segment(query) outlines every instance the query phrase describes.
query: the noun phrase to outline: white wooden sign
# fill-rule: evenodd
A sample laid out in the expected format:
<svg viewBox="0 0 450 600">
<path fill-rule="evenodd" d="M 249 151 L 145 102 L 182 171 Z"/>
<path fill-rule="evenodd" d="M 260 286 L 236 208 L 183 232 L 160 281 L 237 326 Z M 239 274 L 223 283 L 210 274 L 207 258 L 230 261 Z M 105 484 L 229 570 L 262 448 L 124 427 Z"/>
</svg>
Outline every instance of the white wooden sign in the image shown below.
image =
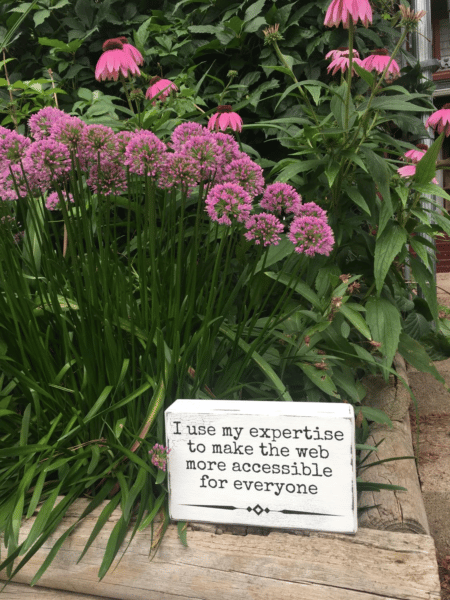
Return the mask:
<svg viewBox="0 0 450 600">
<path fill-rule="evenodd" d="M 355 533 L 357 528 L 356 479 L 353 408 L 350 404 L 286 402 L 207 400 L 185 400 L 179 399 L 165 411 L 167 446 L 171 449 L 168 460 L 169 510 L 172 520 L 183 520 Z"/>
</svg>

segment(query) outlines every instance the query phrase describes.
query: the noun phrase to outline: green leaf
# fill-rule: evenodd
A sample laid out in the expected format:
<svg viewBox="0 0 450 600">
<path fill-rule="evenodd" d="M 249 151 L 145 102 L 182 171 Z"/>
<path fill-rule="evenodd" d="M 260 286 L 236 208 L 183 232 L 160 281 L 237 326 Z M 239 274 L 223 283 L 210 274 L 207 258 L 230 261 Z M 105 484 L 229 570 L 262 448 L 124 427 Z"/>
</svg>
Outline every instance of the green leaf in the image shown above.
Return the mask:
<svg viewBox="0 0 450 600">
<path fill-rule="evenodd" d="M 434 273 L 416 258 L 410 257 L 410 265 L 413 276 L 419 285 L 427 303 L 428 303 L 428 307 L 434 320 L 437 322 L 439 313 L 436 290 L 436 283 Z"/>
<path fill-rule="evenodd" d="M 386 276 L 395 258 L 403 248 L 407 240 L 407 236 L 405 230 L 400 227 L 397 223 L 391 223 L 376 240 L 374 270 L 376 287 L 379 294 L 383 287 Z"/>
<path fill-rule="evenodd" d="M 178 521 L 177 525 L 178 535 L 180 540 L 185 547 L 188 547 L 187 538 L 187 522 L 183 521 Z"/>
<path fill-rule="evenodd" d="M 39 10 L 34 13 L 33 17 L 35 25 L 36 26 L 38 26 L 42 24 L 50 15 L 51 14 L 49 10 L 45 9 L 41 10 Z"/>
<path fill-rule="evenodd" d="M 398 350 L 405 360 L 419 371 L 432 374 L 436 379 L 445 385 L 445 381 L 434 365 L 433 362 L 422 345 L 404 332 L 402 332 L 400 336 Z"/>
<path fill-rule="evenodd" d="M 419 184 L 425 184 L 430 182 L 435 177 L 436 169 L 436 163 L 445 135 L 443 131 L 440 135 L 417 164 L 414 179 L 415 182 Z"/>
<path fill-rule="evenodd" d="M 312 382 L 320 389 L 327 394 L 336 398 L 341 398 L 332 379 L 328 373 L 325 370 L 319 369 L 310 364 L 306 363 L 299 363 L 295 363 Z"/>
<path fill-rule="evenodd" d="M 373 421 L 380 424 L 385 424 L 392 428 L 393 425 L 391 420 L 382 410 L 365 406 L 360 406 L 359 409 L 367 420 Z"/>
<path fill-rule="evenodd" d="M 360 150 L 364 157 L 369 172 L 372 176 L 382 197 L 384 205 L 386 206 L 386 213 L 387 217 L 391 216 L 393 211 L 392 207 L 389 182 L 391 177 L 391 172 L 385 159 L 374 152 L 369 147 L 362 146 Z M 387 221 L 386 216 L 383 221 L 380 218 L 379 229 L 379 234 L 381 234 L 386 224 L 384 221 Z"/>
<path fill-rule="evenodd" d="M 356 187 L 345 186 L 344 190 L 348 195 L 353 202 L 369 215 L 371 215 L 370 209 L 361 193 L 357 189 Z"/>
<path fill-rule="evenodd" d="M 366 304 L 366 320 L 369 326 L 374 340 L 382 344 L 380 349 L 386 359 L 387 364 L 391 366 L 394 355 L 397 350 L 399 338 L 401 331 L 401 325 L 400 314 L 397 308 L 385 298 L 371 296 Z"/>
<path fill-rule="evenodd" d="M 294 280 L 286 274 L 281 273 L 265 272 L 265 275 L 275 280 L 284 285 L 288 286 L 302 296 L 309 302 L 318 310 L 321 311 L 323 310 L 322 303 L 320 299 L 316 293 L 306 284 L 300 281 Z"/>
<path fill-rule="evenodd" d="M 341 305 L 339 309 L 339 312 L 344 315 L 345 318 L 356 327 L 357 330 L 368 339 L 371 340 L 372 338 L 370 330 L 361 314 L 355 310 L 350 306 L 346 303 Z"/>
</svg>

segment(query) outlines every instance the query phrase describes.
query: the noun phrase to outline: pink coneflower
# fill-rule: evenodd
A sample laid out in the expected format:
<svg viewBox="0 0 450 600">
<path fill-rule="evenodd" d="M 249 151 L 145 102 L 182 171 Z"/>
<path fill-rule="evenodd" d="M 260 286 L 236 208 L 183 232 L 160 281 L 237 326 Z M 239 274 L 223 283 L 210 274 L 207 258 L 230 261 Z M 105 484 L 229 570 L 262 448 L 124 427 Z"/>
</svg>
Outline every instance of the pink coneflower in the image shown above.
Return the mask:
<svg viewBox="0 0 450 600">
<path fill-rule="evenodd" d="M 86 125 L 82 120 L 74 116 L 66 115 L 52 125 L 50 135 L 51 138 L 64 144 L 72 151 L 76 151 L 80 143 L 81 139 L 82 133 Z"/>
<path fill-rule="evenodd" d="M 107 158 L 101 158 L 100 162 L 93 163 L 90 169 L 89 177 L 86 181 L 87 185 L 96 193 L 100 193 L 105 196 L 113 194 L 119 194 L 127 190 L 127 182 L 126 173 L 120 164 Z"/>
<path fill-rule="evenodd" d="M 367 29 L 369 23 L 372 23 L 372 11 L 371 6 L 368 0 L 332 0 L 327 10 L 324 23 L 328 27 L 337 26 L 342 22 L 343 27 L 349 29 L 350 17 L 352 18 L 354 24 L 356 24 L 359 19 Z"/>
<path fill-rule="evenodd" d="M 409 178 L 414 176 L 416 172 L 416 164 L 411 164 L 413 165 L 406 165 L 398 169 L 397 168 L 397 172 L 401 177 L 405 178 Z M 438 184 L 438 182 L 436 178 L 432 178 L 432 183 Z"/>
<path fill-rule="evenodd" d="M 428 146 L 424 144 L 417 144 L 416 148 L 408 151 L 404 154 L 404 158 L 412 162 L 412 163 L 416 163 L 420 161 L 423 157 L 428 149 Z"/>
<path fill-rule="evenodd" d="M 202 135 L 209 134 L 208 130 L 200 124 L 195 122 L 186 122 L 176 126 L 171 135 L 172 147 L 175 151 L 181 150 L 182 146 L 187 142 L 190 137 Z"/>
<path fill-rule="evenodd" d="M 124 77 L 128 77 L 128 75 L 140 75 L 140 71 L 130 52 L 125 50 L 122 42 L 118 39 L 112 39 L 106 41 L 103 45 L 103 53 L 98 60 L 95 71 L 95 78 L 100 81 L 105 80 L 112 80 L 117 81 L 120 73 Z"/>
<path fill-rule="evenodd" d="M 287 214 L 292 213 L 297 214 L 302 202 L 302 198 L 293 187 L 285 183 L 277 182 L 268 185 L 265 189 L 260 204 L 261 208 L 279 214 L 283 212 Z"/>
<path fill-rule="evenodd" d="M 160 100 L 161 102 L 165 102 L 170 93 L 179 91 L 178 90 L 177 86 L 171 81 L 167 79 L 163 79 L 159 76 L 155 76 L 149 82 L 150 86 L 147 90 L 145 96 L 148 99 L 156 98 L 155 99 L 152 104 L 156 104 L 156 100 Z"/>
<path fill-rule="evenodd" d="M 44 191 L 51 185 L 55 178 L 59 178 L 68 173 L 71 168 L 70 152 L 66 145 L 49 138 L 33 142 L 28 147 L 24 161 L 24 166 L 27 178 L 35 186 Z"/>
<path fill-rule="evenodd" d="M 179 186 L 188 191 L 189 189 L 198 185 L 201 178 L 200 168 L 196 160 L 181 152 L 176 152 L 172 154 L 166 153 L 164 162 L 161 168 L 159 179 L 159 187 L 168 189 Z"/>
<path fill-rule="evenodd" d="M 335 75 L 340 70 L 343 74 L 348 70 L 349 66 L 349 54 L 347 51 L 347 55 L 341 55 L 335 57 L 327 68 L 327 72 L 330 73 L 331 71 L 331 75 Z M 353 52 L 353 58 L 352 63 L 362 66 L 362 62 Z M 352 66 L 352 74 L 355 76 L 356 72 Z"/>
<path fill-rule="evenodd" d="M 32 136 L 36 141 L 48 137 L 50 134 L 52 126 L 60 119 L 69 116 L 63 111 L 49 106 L 41 109 L 30 117 L 28 121 L 28 126 Z"/>
<path fill-rule="evenodd" d="M 295 252 L 299 253 L 303 253 L 310 257 L 316 254 L 329 255 L 332 249 L 334 242 L 334 238 L 333 233 L 329 225 L 322 219 L 310 216 L 303 217 L 297 217 L 292 221 L 288 237 L 295 246 Z"/>
<path fill-rule="evenodd" d="M 232 130 L 240 132 L 242 128 L 243 123 L 241 117 L 236 113 L 232 111 L 232 107 L 229 105 L 222 105 L 217 107 L 217 112 L 209 119 L 207 127 L 211 130 L 219 130 L 226 131 L 227 128 L 231 128 Z"/>
<path fill-rule="evenodd" d="M 349 58 L 349 48 L 347 47 L 340 47 L 340 48 L 333 50 L 332 50 L 325 55 L 325 59 L 332 60 L 333 60 L 342 56 Z M 353 57 L 359 59 L 360 57 L 359 52 L 355 49 L 353 49 Z"/>
<path fill-rule="evenodd" d="M 301 205 L 297 211 L 296 216 L 300 216 L 304 217 L 308 216 L 311 217 L 315 217 L 325 221 L 327 221 L 327 215 L 326 211 L 313 202 L 309 202 Z"/>
<path fill-rule="evenodd" d="M 124 164 L 127 165 L 132 173 L 154 177 L 160 172 L 161 165 L 164 160 L 164 155 L 166 151 L 166 145 L 153 133 L 147 130 L 143 130 L 133 134 L 127 145 L 125 152 L 125 159 Z"/>
<path fill-rule="evenodd" d="M 168 456 L 171 450 L 167 447 L 160 444 L 155 444 L 149 452 L 151 459 L 152 464 L 158 468 L 159 470 L 166 471 Z"/>
<path fill-rule="evenodd" d="M 252 196 L 256 196 L 262 193 L 265 183 L 262 168 L 249 158 L 250 157 L 242 152 L 241 158 L 236 159 L 226 166 L 223 176 L 221 178 L 221 182 L 233 182 L 238 184 L 245 188 L 248 193 Z"/>
<path fill-rule="evenodd" d="M 215 136 L 208 131 L 207 135 L 191 136 L 182 147 L 181 152 L 193 158 L 199 165 L 201 176 L 201 180 L 206 181 L 212 179 L 218 170 L 221 170 L 225 162 L 222 151 L 215 139 Z"/>
<path fill-rule="evenodd" d="M 31 145 L 31 140 L 20 134 L 15 131 L 7 130 L 8 132 L 4 137 L 0 137 L 0 163 L 2 168 L 6 168 L 11 164 L 18 164 L 24 158 L 26 150 Z"/>
<path fill-rule="evenodd" d="M 437 131 L 439 134 L 445 131 L 445 135 L 447 138 L 450 134 L 450 103 L 446 103 L 441 109 L 436 111 L 427 119 L 426 123 L 426 127 L 430 127 Z"/>
<path fill-rule="evenodd" d="M 128 43 L 128 39 L 124 36 L 121 36 L 115 39 L 122 43 L 123 49 L 126 53 L 128 53 L 137 65 L 144 65 L 144 60 L 142 55 L 137 48 L 132 45 Z M 105 46 L 108 42 L 113 40 L 109 40 L 103 44 L 103 50 L 106 50 Z"/>
<path fill-rule="evenodd" d="M 370 71 L 374 70 L 379 73 L 382 74 L 389 63 L 388 71 L 386 73 L 386 79 L 395 78 L 400 76 L 400 67 L 396 61 L 391 59 L 386 49 L 376 49 L 369 56 L 362 60 L 361 65 L 365 70 Z"/>
<path fill-rule="evenodd" d="M 245 227 L 248 231 L 243 235 L 249 241 L 254 240 L 255 245 L 278 245 L 281 238 L 280 235 L 284 230 L 284 226 L 275 215 L 267 213 L 259 213 L 261 214 L 251 216 L 245 223 Z"/>
<path fill-rule="evenodd" d="M 48 210 L 51 211 L 59 210 L 61 206 L 60 200 L 59 196 L 57 192 L 51 192 L 47 197 L 45 201 L 45 205 Z M 63 192 L 63 198 L 65 199 L 66 207 L 69 202 L 74 204 L 74 199 L 72 194 Z"/>
<path fill-rule="evenodd" d="M 242 186 L 232 182 L 228 183 L 215 185 L 209 192 L 205 200 L 206 210 L 211 220 L 229 226 L 232 224 L 231 218 L 237 219 L 238 222 L 246 222 L 250 216 L 252 208 L 252 201 L 251 197 Z"/>
</svg>

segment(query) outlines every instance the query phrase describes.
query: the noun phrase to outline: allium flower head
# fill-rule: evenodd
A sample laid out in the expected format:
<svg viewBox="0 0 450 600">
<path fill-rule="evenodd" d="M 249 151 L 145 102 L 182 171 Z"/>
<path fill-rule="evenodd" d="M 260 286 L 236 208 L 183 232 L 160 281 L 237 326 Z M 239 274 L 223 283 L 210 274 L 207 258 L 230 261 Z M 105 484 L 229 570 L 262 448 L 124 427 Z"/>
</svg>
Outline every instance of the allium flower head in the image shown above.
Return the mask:
<svg viewBox="0 0 450 600">
<path fill-rule="evenodd" d="M 209 119 L 207 127 L 211 130 L 219 130 L 226 131 L 228 127 L 235 131 L 241 131 L 243 123 L 241 117 L 236 113 L 232 111 L 232 107 L 229 105 L 222 105 L 217 107 L 217 112 Z"/>
<path fill-rule="evenodd" d="M 87 185 L 96 193 L 100 193 L 105 196 L 123 193 L 127 188 L 127 182 L 126 173 L 122 166 L 115 161 L 112 160 L 105 157 L 102 157 L 99 162 L 93 163 L 90 168 L 89 177 L 86 181 Z"/>
<path fill-rule="evenodd" d="M 242 186 L 232 182 L 228 183 L 215 185 L 209 192 L 205 200 L 206 210 L 211 220 L 228 226 L 232 223 L 231 218 L 237 219 L 238 222 L 246 222 L 249 218 L 252 207 L 252 201 L 251 197 Z"/>
<path fill-rule="evenodd" d="M 9 134 L 12 130 L 9 129 L 2 126 L 0 126 L 0 139 L 4 138 L 7 134 Z"/>
<path fill-rule="evenodd" d="M 159 173 L 162 164 L 164 160 L 164 155 L 166 151 L 166 145 L 152 132 L 146 130 L 142 130 L 133 134 L 127 145 L 125 152 L 125 159 L 124 164 L 127 165 L 132 173 L 154 177 Z"/>
<path fill-rule="evenodd" d="M 122 44 L 123 50 L 128 53 L 137 65 L 143 65 L 144 61 L 143 57 L 139 50 L 132 45 L 128 43 L 128 39 L 124 36 L 120 36 L 120 37 L 115 39 Z M 111 42 L 113 40 L 108 40 L 104 43 L 102 48 L 104 51 L 108 49 L 108 42 Z"/>
<path fill-rule="evenodd" d="M 195 187 L 199 182 L 201 178 L 200 168 L 196 160 L 182 152 L 175 152 L 174 154 L 166 153 L 164 161 L 161 167 L 159 178 L 159 187 L 168 189 L 179 186 L 185 190 Z"/>
<path fill-rule="evenodd" d="M 327 221 L 327 215 L 326 211 L 313 202 L 309 202 L 301 205 L 298 209 L 296 216 L 300 216 L 305 217 L 307 216 L 314 217 Z"/>
<path fill-rule="evenodd" d="M 299 216 L 292 221 L 288 237 L 295 246 L 295 252 L 299 253 L 303 253 L 310 257 L 316 254 L 329 255 L 332 249 L 334 242 L 334 238 L 332 230 L 325 220 L 311 216 Z"/>
<path fill-rule="evenodd" d="M 101 157 L 113 159 L 117 156 L 118 150 L 118 142 L 115 136 L 114 132 L 111 128 L 101 124 L 92 124 L 86 126 L 83 130 L 79 147 L 80 161 L 84 169 L 89 164 L 97 160 L 99 153 Z"/>
<path fill-rule="evenodd" d="M 372 23 L 372 11 L 371 6 L 368 0 L 332 0 L 327 10 L 324 23 L 328 27 L 337 26 L 342 22 L 343 27 L 349 29 L 350 17 L 351 17 L 355 25 L 360 19 L 362 23 L 367 29 L 369 23 Z"/>
<path fill-rule="evenodd" d="M 28 125 L 32 136 L 36 141 L 50 136 L 52 126 L 61 118 L 69 116 L 64 111 L 51 107 L 45 107 L 31 116 L 28 121 Z"/>
<path fill-rule="evenodd" d="M 171 450 L 164 446 L 160 444 L 155 444 L 151 450 L 149 451 L 149 455 L 151 459 L 152 464 L 158 468 L 159 470 L 166 471 L 168 455 Z"/>
<path fill-rule="evenodd" d="M 8 133 L 3 137 L 0 137 L 0 163 L 2 168 L 6 168 L 11 164 L 18 164 L 24 158 L 26 150 L 31 145 L 31 140 L 20 134 L 15 131 L 7 130 Z"/>
<path fill-rule="evenodd" d="M 202 135 L 209 134 L 208 130 L 200 124 L 195 122 L 186 122 L 177 126 L 173 131 L 171 137 L 172 144 L 172 148 L 176 151 L 181 150 L 182 146 L 186 143 L 191 136 L 197 136 Z"/>
<path fill-rule="evenodd" d="M 450 103 L 447 103 L 439 110 L 435 112 L 427 119 L 426 123 L 426 127 L 430 127 L 437 131 L 439 134 L 445 131 L 445 135 L 447 138 L 450 134 Z"/>
<path fill-rule="evenodd" d="M 365 70 L 370 71 L 374 70 L 379 73 L 383 73 L 387 65 L 389 64 L 388 70 L 386 74 L 386 79 L 395 78 L 400 76 L 400 67 L 396 61 L 391 59 L 386 49 L 376 49 L 369 56 L 362 60 L 361 65 Z"/>
<path fill-rule="evenodd" d="M 45 205 L 48 210 L 52 211 L 60 209 L 61 204 L 59 196 L 57 192 L 51 192 L 47 197 L 45 201 Z M 72 194 L 63 192 L 63 197 L 66 203 L 66 206 L 69 202 L 74 204 L 74 199 Z"/>
<path fill-rule="evenodd" d="M 302 201 L 301 197 L 292 186 L 281 182 L 277 182 L 268 185 L 265 189 L 260 204 L 261 208 L 279 214 L 283 212 L 287 214 L 290 213 L 297 215 Z"/>
<path fill-rule="evenodd" d="M 117 150 L 119 155 L 123 154 L 125 152 L 127 145 L 132 138 L 133 138 L 134 134 L 133 132 L 125 130 L 118 132 L 115 134 L 115 138 L 117 145 Z"/>
<path fill-rule="evenodd" d="M 424 144 L 417 144 L 416 148 L 408 151 L 404 154 L 404 158 L 412 162 L 412 163 L 416 163 L 420 161 L 423 157 L 428 149 L 428 146 Z"/>
<path fill-rule="evenodd" d="M 3 168 L 0 172 L 0 200 L 5 201 L 7 200 L 14 201 L 18 199 L 18 197 L 25 197 L 28 193 L 27 182 L 33 194 L 36 190 L 32 181 L 30 181 L 28 177 L 26 182 L 21 165 L 17 164 L 10 164 L 8 168 Z"/>
<path fill-rule="evenodd" d="M 128 75 L 140 75 L 140 71 L 130 52 L 125 50 L 122 42 L 118 39 L 112 39 L 106 41 L 103 45 L 103 53 L 98 60 L 95 71 L 95 78 L 100 81 L 105 80 L 112 80 L 117 81 L 120 73 L 124 77 L 128 77 Z"/>
<path fill-rule="evenodd" d="M 86 125 L 82 120 L 74 116 L 66 115 L 54 123 L 51 128 L 51 138 L 64 144 L 70 149 L 68 150 L 76 151 L 80 143 L 83 130 Z"/>
<path fill-rule="evenodd" d="M 245 227 L 248 231 L 243 236 L 248 240 L 254 240 L 255 245 L 278 245 L 280 240 L 280 234 L 284 232 L 284 227 L 280 220 L 275 215 L 267 213 L 261 213 L 257 215 L 252 215 L 245 223 Z"/>
<path fill-rule="evenodd" d="M 55 178 L 59 178 L 66 174 L 70 171 L 71 167 L 70 153 L 66 145 L 49 138 L 31 143 L 26 152 L 24 163 L 25 170 L 27 174 L 27 179 L 32 181 L 32 184 L 44 191 L 49 187 Z"/>
<path fill-rule="evenodd" d="M 252 196 L 256 196 L 262 193 L 265 185 L 262 168 L 249 158 L 250 157 L 242 152 L 241 158 L 235 159 L 227 166 L 221 179 L 222 182 L 234 182 L 240 185 Z"/>
<path fill-rule="evenodd" d="M 214 132 L 214 138 L 218 144 L 221 148 L 225 161 L 227 164 L 236 159 L 240 158 L 242 154 L 238 144 L 232 135 L 221 132 Z"/>
<path fill-rule="evenodd" d="M 151 99 L 157 97 L 152 104 L 156 104 L 156 100 L 160 100 L 163 103 L 172 92 L 177 92 L 178 90 L 177 86 L 171 81 L 167 79 L 163 79 L 159 76 L 155 76 L 149 82 L 150 86 L 147 90 L 145 95 L 147 99 Z"/>
<path fill-rule="evenodd" d="M 219 144 L 215 140 L 215 136 L 208 132 L 208 135 L 191 136 L 182 147 L 181 152 L 193 158 L 198 163 L 200 170 L 202 180 L 205 181 L 214 177 L 217 171 L 222 169 L 225 161 Z"/>
</svg>

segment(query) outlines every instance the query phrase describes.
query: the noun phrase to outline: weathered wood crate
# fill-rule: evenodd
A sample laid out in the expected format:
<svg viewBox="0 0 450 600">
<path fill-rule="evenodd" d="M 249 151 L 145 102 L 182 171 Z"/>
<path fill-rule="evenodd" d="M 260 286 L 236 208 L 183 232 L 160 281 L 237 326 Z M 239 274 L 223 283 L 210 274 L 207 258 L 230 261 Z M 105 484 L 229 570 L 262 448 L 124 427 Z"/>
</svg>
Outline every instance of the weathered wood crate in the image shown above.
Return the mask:
<svg viewBox="0 0 450 600">
<path fill-rule="evenodd" d="M 439 598 L 439 581 L 433 539 L 427 535 L 360 529 L 356 535 L 303 532 L 299 535 L 273 532 L 268 535 L 234 535 L 220 532 L 215 525 L 208 530 L 188 530 L 188 548 L 180 543 L 175 525 L 170 526 L 155 556 L 150 561 L 151 537 L 149 530 L 135 536 L 121 560 L 116 560 L 113 567 L 100 583 L 97 576 L 108 538 L 121 512 L 115 511 L 81 562 L 77 565 L 77 560 L 92 530 L 96 517 L 104 507 L 100 506 L 94 514 L 84 520 L 64 544 L 39 584 L 49 588 L 121 600 L 178 600 L 182 597 L 197 600 L 376 600 L 386 598 L 393 600 L 435 600 Z M 58 529 L 14 579 L 16 583 L 28 584 L 47 555 L 56 539 L 84 509 L 86 502 L 80 499 Z M 21 536 L 26 535 L 34 522 L 33 517 L 22 525 Z M 127 538 L 123 546 L 123 551 L 129 543 Z"/>
</svg>

